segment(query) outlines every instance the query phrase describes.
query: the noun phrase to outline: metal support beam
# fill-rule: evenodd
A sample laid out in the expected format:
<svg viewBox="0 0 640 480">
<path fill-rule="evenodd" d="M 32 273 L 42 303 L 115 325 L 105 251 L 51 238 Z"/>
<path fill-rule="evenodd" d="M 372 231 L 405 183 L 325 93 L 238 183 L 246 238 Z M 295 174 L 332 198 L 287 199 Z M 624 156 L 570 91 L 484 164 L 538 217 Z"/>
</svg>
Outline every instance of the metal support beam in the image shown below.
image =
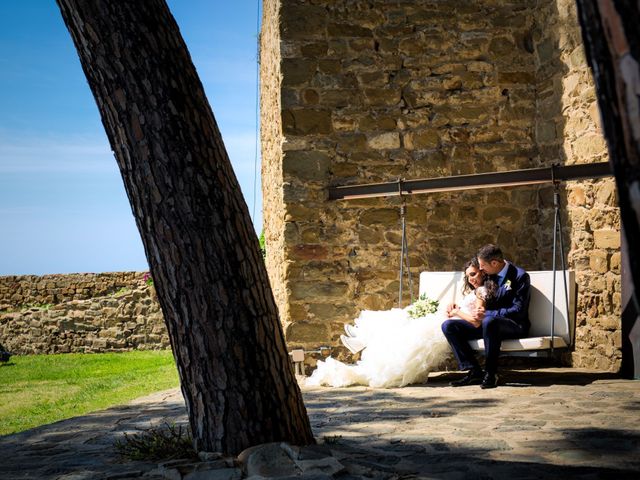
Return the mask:
<svg viewBox="0 0 640 480">
<path fill-rule="evenodd" d="M 614 175 L 608 162 L 545 167 L 539 168 L 455 176 L 392 182 L 333 187 L 329 187 L 329 200 L 341 200 L 406 195 L 439 192 L 448 192 L 475 189 L 551 183 L 563 181 L 600 178 Z"/>
</svg>

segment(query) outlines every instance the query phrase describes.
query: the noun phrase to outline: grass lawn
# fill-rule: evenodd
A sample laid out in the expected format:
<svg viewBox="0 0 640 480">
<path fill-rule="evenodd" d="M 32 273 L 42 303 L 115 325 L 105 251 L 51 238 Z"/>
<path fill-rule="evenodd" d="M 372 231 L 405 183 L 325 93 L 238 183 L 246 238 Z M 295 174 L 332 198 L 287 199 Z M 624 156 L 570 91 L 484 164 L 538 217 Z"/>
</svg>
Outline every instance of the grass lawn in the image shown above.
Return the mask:
<svg viewBox="0 0 640 480">
<path fill-rule="evenodd" d="M 131 352 L 96 354 L 72 354 L 13 356 L 8 364 L 0 364 L 0 436 L 29 429 L 41 425 L 103 409 L 125 403 L 135 398 L 154 392 L 178 386 L 179 382 L 176 368 L 170 351 L 135 351 Z"/>
</svg>

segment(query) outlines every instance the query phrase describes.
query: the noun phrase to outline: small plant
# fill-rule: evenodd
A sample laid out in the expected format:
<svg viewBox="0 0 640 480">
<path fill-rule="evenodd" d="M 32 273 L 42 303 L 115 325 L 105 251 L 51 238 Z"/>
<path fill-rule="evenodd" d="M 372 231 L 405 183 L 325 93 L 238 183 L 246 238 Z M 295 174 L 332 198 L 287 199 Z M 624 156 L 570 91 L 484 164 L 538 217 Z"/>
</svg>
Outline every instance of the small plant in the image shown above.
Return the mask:
<svg viewBox="0 0 640 480">
<path fill-rule="evenodd" d="M 48 303 L 33 303 L 31 304 L 26 304 L 22 305 L 21 310 L 24 311 L 31 309 L 36 309 L 46 311 L 50 310 L 53 305 Z"/>
<path fill-rule="evenodd" d="M 259 243 L 260 249 L 264 260 L 266 257 L 266 245 L 265 241 L 264 230 L 260 235 L 259 239 Z"/>
<path fill-rule="evenodd" d="M 140 433 L 130 435 L 125 432 L 124 439 L 115 441 L 114 445 L 119 454 L 131 460 L 166 460 L 179 458 L 184 459 L 197 458 L 197 454 L 193 448 L 191 435 L 188 427 L 166 423 L 160 427 L 151 428 Z"/>
<path fill-rule="evenodd" d="M 129 293 L 130 289 L 125 287 L 122 287 L 113 294 L 115 297 L 119 297 Z"/>
<path fill-rule="evenodd" d="M 322 436 L 324 445 L 325 444 L 332 445 L 338 444 L 342 438 L 342 435 L 330 435 L 326 436 Z"/>
<path fill-rule="evenodd" d="M 410 318 L 419 318 L 435 312 L 437 311 L 439 304 L 439 300 L 433 300 L 428 297 L 423 293 L 416 301 L 407 308 L 407 312 Z"/>
<path fill-rule="evenodd" d="M 154 285 L 154 282 L 152 277 L 150 273 L 147 272 L 143 277 L 143 281 L 144 281 L 146 285 L 150 286 Z"/>
</svg>

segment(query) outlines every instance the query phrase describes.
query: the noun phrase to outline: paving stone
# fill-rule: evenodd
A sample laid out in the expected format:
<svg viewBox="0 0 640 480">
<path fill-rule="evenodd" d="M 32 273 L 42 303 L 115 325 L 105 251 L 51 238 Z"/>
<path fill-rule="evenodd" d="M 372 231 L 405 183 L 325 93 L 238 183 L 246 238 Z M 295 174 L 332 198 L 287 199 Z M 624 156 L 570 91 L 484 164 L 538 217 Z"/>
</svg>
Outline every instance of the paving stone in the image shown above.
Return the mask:
<svg viewBox="0 0 640 480">
<path fill-rule="evenodd" d="M 269 444 L 278 455 L 270 470 L 251 476 L 256 480 L 263 478 L 349 479 L 506 478 L 513 480 L 535 478 L 640 478 L 640 426 L 637 421 L 640 404 L 640 390 L 637 382 L 612 379 L 610 374 L 562 369 L 544 369 L 533 372 L 511 371 L 510 377 L 534 385 L 530 377 L 549 376 L 542 386 L 502 386 L 489 392 L 473 387 L 458 389 L 448 387 L 448 374 L 434 374 L 427 385 L 385 390 L 360 387 L 343 389 L 302 388 L 310 417 L 323 425 L 313 429 L 320 444 L 301 448 L 279 444 Z M 51 480 L 110 479 L 128 478 L 194 480 L 248 478 L 247 474 L 234 467 L 233 459 L 221 458 L 215 453 L 199 462 L 181 460 L 172 462 L 128 462 L 117 455 L 112 443 L 125 432 L 132 433 L 168 422 L 186 422 L 186 412 L 178 389 L 138 399 L 130 404 L 0 438 L 2 457 L 2 480 L 35 479 Z M 190 469 L 177 469 L 180 464 L 194 466 Z M 424 412 L 439 412 L 434 416 Z"/>
</svg>

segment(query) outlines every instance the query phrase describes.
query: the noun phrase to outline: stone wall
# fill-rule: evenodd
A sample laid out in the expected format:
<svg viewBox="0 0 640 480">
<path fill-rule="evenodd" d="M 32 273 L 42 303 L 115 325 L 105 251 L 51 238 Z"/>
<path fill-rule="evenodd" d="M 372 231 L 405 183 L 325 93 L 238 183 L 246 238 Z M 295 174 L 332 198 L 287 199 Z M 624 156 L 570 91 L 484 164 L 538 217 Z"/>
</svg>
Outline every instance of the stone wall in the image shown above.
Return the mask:
<svg viewBox="0 0 640 480">
<path fill-rule="evenodd" d="M 284 255 L 284 283 L 288 298 L 279 301 L 289 343 L 295 345 L 336 343 L 342 323 L 353 318 L 362 308 L 390 308 L 397 300 L 400 239 L 398 198 L 328 203 L 326 187 L 330 185 L 373 182 L 533 167 L 537 163 L 533 134 L 535 111 L 535 62 L 531 36 L 533 12 L 529 2 L 403 2 L 368 1 L 310 2 L 283 0 L 280 14 L 281 42 L 262 49 L 280 48 L 282 75 L 281 92 L 283 156 L 264 160 L 282 164 L 282 174 L 266 179 L 278 186 L 276 198 L 265 191 L 265 210 L 271 209 L 276 200 L 285 204 L 284 224 L 272 232 L 273 225 L 266 223 L 268 255 Z M 413 269 L 458 269 L 477 246 L 488 241 L 499 241 L 514 260 L 531 269 L 538 261 L 536 189 L 502 190 L 426 196 L 408 199 L 407 219 Z M 284 238 L 284 246 L 269 245 L 269 238 Z M 265 141 L 274 141 L 263 131 Z"/>
<path fill-rule="evenodd" d="M 280 7 L 280 0 L 263 1 L 263 14 L 260 38 L 260 78 L 261 88 L 260 103 L 262 140 L 261 145 L 262 166 L 261 171 L 263 197 L 270 200 L 263 206 L 263 217 L 265 241 L 268 251 L 265 261 L 275 299 L 280 308 L 281 315 L 287 316 L 288 306 L 286 300 L 285 281 L 284 232 L 285 210 L 282 192 L 283 186 L 281 181 L 277 180 L 282 178 L 282 132 L 280 86 L 281 75 L 280 62 L 281 58 L 279 20 L 278 14 Z"/>
<path fill-rule="evenodd" d="M 0 277 L 0 343 L 13 354 L 81 353 L 169 348 L 169 340 L 161 311 L 152 286 L 146 284 L 143 273 L 125 272 L 119 273 Z"/>
<path fill-rule="evenodd" d="M 564 235 L 569 267 L 576 271 L 579 295 L 577 313 L 576 347 L 572 355 L 572 364 L 578 367 L 619 370 L 621 357 L 620 286 L 620 226 L 614 179 L 595 181 L 570 182 L 562 191 Z M 541 166 L 554 163 L 571 164 L 608 161 L 607 151 L 600 125 L 600 116 L 595 95 L 595 89 L 582 44 L 575 3 L 571 0 L 546 0 L 538 2 L 537 27 L 534 31 L 536 50 L 538 96 L 537 101 L 536 136 Z M 552 229 L 541 230 L 542 244 L 552 246 Z M 542 264 L 545 269 L 551 267 L 551 253 L 542 251 Z M 546 209 L 543 219 L 545 225 L 553 225 L 552 210 Z M 540 192 L 548 204 L 552 198 L 552 189 L 546 188 Z"/>
<path fill-rule="evenodd" d="M 562 0 L 481 0 L 473 2 L 446 0 L 431 2 L 368 0 L 265 0 L 261 54 L 263 171 L 267 262 L 289 344 L 309 348 L 324 344 L 337 345 L 343 323 L 354 318 L 361 309 L 386 309 L 397 303 L 400 244 L 399 198 L 330 202 L 327 198 L 327 186 L 389 181 L 537 167 L 541 165 L 598 161 L 606 158 L 597 125 L 593 89 L 580 44 L 573 2 Z M 547 188 L 515 188 L 417 196 L 406 199 L 410 258 L 413 271 L 457 269 L 484 242 L 500 243 L 510 259 L 528 269 L 550 268 L 552 226 L 552 191 Z M 565 229 L 570 265 L 577 270 L 580 284 L 579 344 L 572 359 L 577 365 L 616 369 L 619 321 L 614 326 L 619 278 L 615 268 L 620 256 L 612 239 L 618 230 L 616 204 L 608 181 L 573 183 L 561 192 L 565 207 L 569 198 L 570 217 Z"/>
</svg>

